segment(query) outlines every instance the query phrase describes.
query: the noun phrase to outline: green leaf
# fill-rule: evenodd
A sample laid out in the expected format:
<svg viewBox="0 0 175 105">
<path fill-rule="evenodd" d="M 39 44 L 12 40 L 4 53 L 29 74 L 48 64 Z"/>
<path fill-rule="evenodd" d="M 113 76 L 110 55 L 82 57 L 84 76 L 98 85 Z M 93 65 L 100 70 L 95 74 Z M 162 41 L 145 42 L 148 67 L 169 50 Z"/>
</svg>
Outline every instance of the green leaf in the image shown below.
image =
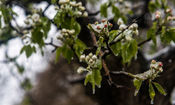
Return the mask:
<svg viewBox="0 0 175 105">
<path fill-rule="evenodd" d="M 24 67 L 25 66 L 22 66 L 16 63 L 17 64 L 15 64 L 17 68 L 19 73 L 22 74 L 23 74 L 24 70 L 25 70 Z"/>
<path fill-rule="evenodd" d="M 68 45 L 65 44 L 62 48 L 62 52 L 63 56 L 68 60 L 69 64 L 72 59 L 74 55 L 74 52 L 70 49 Z"/>
<path fill-rule="evenodd" d="M 62 50 L 62 47 L 58 47 L 60 48 L 57 48 L 56 52 L 56 56 L 55 63 L 57 63 L 61 54 Z"/>
<path fill-rule="evenodd" d="M 166 96 L 167 93 L 165 91 L 161 85 L 155 82 L 153 82 L 154 85 L 160 93 Z"/>
<path fill-rule="evenodd" d="M 134 40 L 132 40 L 128 42 L 124 43 L 124 45 L 122 45 L 122 51 L 121 54 L 122 52 L 123 63 L 125 63 L 130 62 L 132 58 L 136 56 L 138 50 L 137 41 L 133 39 Z"/>
<path fill-rule="evenodd" d="M 151 99 L 151 103 L 152 105 L 154 100 L 155 94 L 155 92 L 151 82 L 149 82 L 149 95 Z"/>
<path fill-rule="evenodd" d="M 114 20 L 117 21 L 120 16 L 121 16 L 120 11 L 115 5 L 112 5 L 112 12 L 114 15 Z"/>
<path fill-rule="evenodd" d="M 149 6 L 148 6 L 150 11 L 153 12 L 157 9 L 157 5 L 152 1 L 149 2 Z"/>
<path fill-rule="evenodd" d="M 31 39 L 32 37 L 32 42 L 35 43 L 36 43 L 41 47 L 45 45 L 44 42 L 43 37 L 43 33 L 40 29 L 40 27 L 35 28 L 32 32 L 32 36 Z"/>
<path fill-rule="evenodd" d="M 26 45 L 25 52 L 28 59 L 32 54 L 33 50 L 31 46 L 29 44 L 27 47 Z"/>
<path fill-rule="evenodd" d="M 24 89 L 28 91 L 29 90 L 32 88 L 32 85 L 29 79 L 25 79 L 21 84 L 21 85 Z"/>
<path fill-rule="evenodd" d="M 134 78 L 133 83 L 136 88 L 134 95 L 136 96 L 138 93 L 142 84 L 142 80 L 137 80 L 139 79 Z"/>
<path fill-rule="evenodd" d="M 81 27 L 79 23 L 75 21 L 73 27 L 73 28 L 75 31 L 75 35 L 78 35 L 80 33 L 81 29 Z"/>
<path fill-rule="evenodd" d="M 154 22 L 152 27 L 148 30 L 147 35 L 148 40 L 150 37 L 155 45 L 157 44 L 156 37 L 157 26 L 157 22 Z"/>
<path fill-rule="evenodd" d="M 107 17 L 108 15 L 107 11 L 108 7 L 108 3 L 105 3 L 101 5 L 100 10 L 101 16 Z"/>
<path fill-rule="evenodd" d="M 117 42 L 119 43 L 115 43 L 115 44 L 111 46 L 111 49 L 116 57 L 117 56 L 120 54 L 122 45 L 121 42 Z"/>
<path fill-rule="evenodd" d="M 97 70 L 93 70 L 92 72 L 94 73 L 94 77 L 95 83 L 100 89 L 101 85 L 102 78 L 100 70 L 99 69 Z"/>
<path fill-rule="evenodd" d="M 162 35 L 162 40 L 165 42 L 170 43 L 171 41 L 175 42 L 175 28 L 169 28 L 171 29 L 167 29 L 164 35 L 163 37 Z"/>
<path fill-rule="evenodd" d="M 87 46 L 80 40 L 78 39 L 77 38 L 74 44 L 74 47 L 76 55 L 79 57 L 82 55 Z"/>
<path fill-rule="evenodd" d="M 20 55 L 21 54 L 25 51 L 26 47 L 27 46 L 23 46 L 20 51 Z"/>
<path fill-rule="evenodd" d="M 51 3 L 54 4 L 58 1 L 56 0 L 51 0 Z"/>
<path fill-rule="evenodd" d="M 87 83 L 91 81 L 91 78 L 92 72 L 88 72 L 86 75 L 84 83 L 85 87 L 87 84 Z"/>
<path fill-rule="evenodd" d="M 43 30 L 44 37 L 47 38 L 48 33 L 50 30 L 51 26 L 51 22 L 46 18 L 41 18 L 42 23 L 42 27 L 41 27 Z"/>
<path fill-rule="evenodd" d="M 112 42 L 114 39 L 118 34 L 119 33 L 118 30 L 113 30 L 109 32 L 109 42 L 108 43 Z"/>
<path fill-rule="evenodd" d="M 31 53 L 36 52 L 35 47 L 31 47 L 30 45 L 26 45 L 28 46 L 24 46 L 21 50 L 20 53 L 21 55 L 24 51 L 26 54 L 27 58 L 28 58 L 33 54 Z"/>
</svg>

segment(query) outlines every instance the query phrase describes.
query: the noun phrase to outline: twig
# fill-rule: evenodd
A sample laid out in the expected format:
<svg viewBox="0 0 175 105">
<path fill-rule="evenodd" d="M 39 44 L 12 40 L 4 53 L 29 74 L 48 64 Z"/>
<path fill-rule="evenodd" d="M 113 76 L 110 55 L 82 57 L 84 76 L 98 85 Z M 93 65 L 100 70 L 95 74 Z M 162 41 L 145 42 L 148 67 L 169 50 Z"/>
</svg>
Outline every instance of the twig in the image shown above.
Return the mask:
<svg viewBox="0 0 175 105">
<path fill-rule="evenodd" d="M 53 42 L 53 39 L 51 37 L 51 42 L 47 43 L 45 43 L 45 45 L 49 45 L 55 48 L 52 50 L 52 53 L 55 52 L 58 47 L 61 47 L 57 45 L 56 46 Z"/>
</svg>

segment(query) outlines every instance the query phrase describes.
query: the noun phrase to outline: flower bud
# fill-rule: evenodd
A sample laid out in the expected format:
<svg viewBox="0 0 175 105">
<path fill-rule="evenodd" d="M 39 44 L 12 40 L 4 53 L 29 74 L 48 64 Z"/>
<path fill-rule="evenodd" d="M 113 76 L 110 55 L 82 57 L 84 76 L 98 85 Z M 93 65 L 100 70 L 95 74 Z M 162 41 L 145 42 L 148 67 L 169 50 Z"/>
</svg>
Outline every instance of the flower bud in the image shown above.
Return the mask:
<svg viewBox="0 0 175 105">
<path fill-rule="evenodd" d="M 109 26 L 106 24 L 103 26 L 106 28 Z"/>
<path fill-rule="evenodd" d="M 32 20 L 35 22 L 39 21 L 40 16 L 38 16 L 40 15 L 36 13 L 32 15 Z"/>
<path fill-rule="evenodd" d="M 114 25 L 110 23 L 109 22 L 109 26 L 112 27 Z"/>
<path fill-rule="evenodd" d="M 71 34 L 71 35 L 75 33 L 75 30 L 73 29 L 71 30 L 69 30 L 69 34 Z"/>
<path fill-rule="evenodd" d="M 156 64 L 156 61 L 154 60 L 151 61 L 152 64 Z"/>
<path fill-rule="evenodd" d="M 168 21 L 172 21 L 173 20 L 172 16 L 168 16 L 167 19 Z"/>
<path fill-rule="evenodd" d="M 128 41 L 131 41 L 132 39 L 133 38 L 129 35 L 128 35 L 124 38 Z"/>
<path fill-rule="evenodd" d="M 92 52 L 91 54 L 90 52 L 88 56 L 91 58 L 93 56 Z"/>
<path fill-rule="evenodd" d="M 166 13 L 170 13 L 171 14 L 172 13 L 172 9 L 168 8 L 167 10 L 166 8 Z"/>
<path fill-rule="evenodd" d="M 80 62 L 84 61 L 86 57 L 84 56 L 86 55 L 81 55 L 80 58 Z"/>
<path fill-rule="evenodd" d="M 70 5 L 74 7 L 77 6 L 77 5 L 75 1 L 72 1 L 71 0 Z"/>
<path fill-rule="evenodd" d="M 161 67 L 163 66 L 162 62 L 159 62 L 158 66 Z"/>
<path fill-rule="evenodd" d="M 119 27 L 120 30 L 122 30 L 126 29 L 127 26 L 125 24 L 121 24 Z"/>
<path fill-rule="evenodd" d="M 59 0 L 59 4 L 65 4 L 69 3 L 69 0 Z"/>
<path fill-rule="evenodd" d="M 88 17 L 88 13 L 86 12 L 84 12 L 83 15 L 83 17 Z"/>
<path fill-rule="evenodd" d="M 131 25 L 133 26 L 133 30 L 136 30 L 138 28 L 138 24 L 134 23 Z"/>
<path fill-rule="evenodd" d="M 86 56 L 85 61 L 88 62 L 89 62 L 90 58 L 89 56 Z"/>
<path fill-rule="evenodd" d="M 139 35 L 139 31 L 138 30 L 134 30 L 136 31 L 133 31 L 133 34 L 137 36 Z"/>
<path fill-rule="evenodd" d="M 83 73 L 86 69 L 82 67 L 79 67 L 77 70 L 78 75 L 79 74 Z"/>
<path fill-rule="evenodd" d="M 81 6 L 79 6 L 80 11 L 84 11 L 85 9 L 85 7 Z"/>
<path fill-rule="evenodd" d="M 83 13 L 79 11 L 77 12 L 76 12 L 78 16 L 81 16 L 82 14 Z"/>
<path fill-rule="evenodd" d="M 95 27 L 99 30 L 101 29 L 100 26 Z"/>
<path fill-rule="evenodd" d="M 93 55 L 92 58 L 93 60 L 97 60 L 97 56 L 95 55 Z"/>
<path fill-rule="evenodd" d="M 64 27 L 61 31 L 64 33 L 68 32 L 67 31 Z"/>
<path fill-rule="evenodd" d="M 103 24 L 105 21 L 106 23 L 106 19 L 102 19 Z"/>
<path fill-rule="evenodd" d="M 91 65 L 95 63 L 94 62 L 91 58 L 89 61 L 89 65 L 90 63 Z"/>
<path fill-rule="evenodd" d="M 124 24 L 123 20 L 120 18 L 119 18 L 117 22 L 118 25 L 120 25 Z"/>
<path fill-rule="evenodd" d="M 155 16 L 156 19 L 159 19 L 161 16 L 161 12 L 160 11 L 156 11 Z"/>
<path fill-rule="evenodd" d="M 77 3 L 78 6 L 82 6 L 82 3 L 80 2 Z"/>
</svg>

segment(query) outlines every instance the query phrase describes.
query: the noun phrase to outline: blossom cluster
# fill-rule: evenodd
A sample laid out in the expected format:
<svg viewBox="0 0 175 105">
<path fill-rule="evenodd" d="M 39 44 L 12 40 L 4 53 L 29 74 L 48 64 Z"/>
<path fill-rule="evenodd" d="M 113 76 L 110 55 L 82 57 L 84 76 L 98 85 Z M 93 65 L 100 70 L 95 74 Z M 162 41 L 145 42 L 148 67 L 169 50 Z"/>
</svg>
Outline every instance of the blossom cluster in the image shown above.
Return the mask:
<svg viewBox="0 0 175 105">
<path fill-rule="evenodd" d="M 87 55 L 84 54 L 80 56 L 80 62 L 83 62 L 87 63 L 88 67 L 87 68 L 79 67 L 77 70 L 78 73 L 82 73 L 84 71 L 90 71 L 95 68 L 97 67 L 95 66 L 97 66 L 99 62 L 97 61 L 99 61 L 96 55 L 95 55 L 91 53 L 90 53 Z"/>
<path fill-rule="evenodd" d="M 40 14 L 42 10 L 40 9 L 35 9 L 34 8 L 33 13 L 32 15 L 28 15 L 25 21 L 24 22 L 25 24 L 31 26 L 35 26 L 36 24 L 41 22 L 40 15 Z"/>
<path fill-rule="evenodd" d="M 121 18 L 119 18 L 117 22 L 117 23 L 119 26 L 119 32 L 122 32 L 123 30 L 123 34 L 121 34 L 125 36 L 125 40 L 129 41 L 132 40 L 133 35 L 138 35 L 139 34 L 138 29 L 138 24 L 136 23 L 131 24 L 129 27 L 126 26 Z"/>
<path fill-rule="evenodd" d="M 66 12 L 71 12 L 71 15 L 77 17 L 87 17 L 88 15 L 88 14 L 85 10 L 85 8 L 82 4 L 81 2 L 72 1 L 68 0 L 59 0 L 58 4 L 59 3 L 60 4 L 60 8 L 58 7 L 56 7 L 56 10 L 58 10 Z"/>
</svg>

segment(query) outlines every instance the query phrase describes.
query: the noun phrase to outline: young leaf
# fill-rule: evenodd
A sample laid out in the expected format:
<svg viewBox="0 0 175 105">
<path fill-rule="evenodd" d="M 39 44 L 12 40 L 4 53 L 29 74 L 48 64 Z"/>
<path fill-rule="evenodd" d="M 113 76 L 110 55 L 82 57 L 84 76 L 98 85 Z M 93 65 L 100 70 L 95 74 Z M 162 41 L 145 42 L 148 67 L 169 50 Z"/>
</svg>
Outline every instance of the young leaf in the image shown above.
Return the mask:
<svg viewBox="0 0 175 105">
<path fill-rule="evenodd" d="M 119 43 L 116 43 L 113 45 L 111 47 L 112 52 L 116 55 L 114 56 L 118 56 L 121 51 L 122 44 L 121 43 L 121 42 L 117 42 Z"/>
<path fill-rule="evenodd" d="M 87 84 L 87 83 L 91 81 L 91 78 L 92 72 L 88 72 L 86 75 L 84 83 L 85 87 Z"/>
<path fill-rule="evenodd" d="M 151 82 L 149 82 L 149 95 L 151 99 L 151 103 L 152 105 L 154 100 L 155 94 L 155 92 Z"/>
<path fill-rule="evenodd" d="M 76 40 L 74 46 L 75 52 L 79 58 L 81 56 L 86 48 L 86 46 L 81 40 L 77 39 Z"/>
<path fill-rule="evenodd" d="M 112 12 L 114 15 L 114 20 L 117 21 L 120 16 L 121 16 L 120 11 L 115 5 L 112 5 Z"/>
<path fill-rule="evenodd" d="M 122 52 L 123 63 L 125 63 L 130 62 L 133 57 L 136 56 L 138 48 L 137 43 L 137 41 L 133 39 L 133 40 L 130 41 L 125 43 L 126 44 L 122 45 L 122 51 L 121 54 Z"/>
<path fill-rule="evenodd" d="M 108 15 L 107 11 L 108 7 L 108 3 L 105 3 L 101 5 L 100 10 L 101 16 L 107 17 Z"/>
<path fill-rule="evenodd" d="M 155 45 L 156 45 L 157 41 L 156 43 L 156 36 L 157 26 L 157 22 L 154 22 L 152 27 L 148 30 L 147 35 L 148 40 L 150 37 Z"/>
<path fill-rule="evenodd" d="M 165 91 L 161 85 L 155 82 L 153 82 L 154 85 L 160 93 L 166 96 L 167 93 Z"/>
<path fill-rule="evenodd" d="M 134 78 L 133 83 L 136 89 L 134 95 L 135 97 L 137 95 L 139 91 L 142 84 L 142 80 L 137 80 L 139 79 Z"/>
<path fill-rule="evenodd" d="M 62 52 L 63 56 L 68 60 L 69 64 L 72 59 L 74 54 L 74 53 L 69 47 L 69 46 L 65 44 L 62 48 Z"/>
<path fill-rule="evenodd" d="M 26 45 L 25 52 L 28 59 L 31 55 L 32 55 L 33 51 L 32 47 L 29 45 L 27 47 Z"/>
<path fill-rule="evenodd" d="M 98 87 L 101 87 L 101 84 L 102 78 L 100 70 L 96 69 L 98 70 L 93 70 L 92 72 L 94 73 L 94 77 L 95 83 Z"/>
</svg>

